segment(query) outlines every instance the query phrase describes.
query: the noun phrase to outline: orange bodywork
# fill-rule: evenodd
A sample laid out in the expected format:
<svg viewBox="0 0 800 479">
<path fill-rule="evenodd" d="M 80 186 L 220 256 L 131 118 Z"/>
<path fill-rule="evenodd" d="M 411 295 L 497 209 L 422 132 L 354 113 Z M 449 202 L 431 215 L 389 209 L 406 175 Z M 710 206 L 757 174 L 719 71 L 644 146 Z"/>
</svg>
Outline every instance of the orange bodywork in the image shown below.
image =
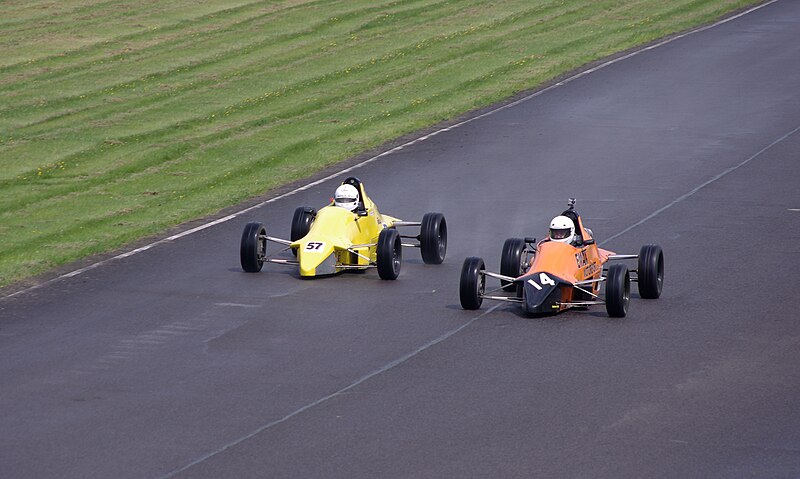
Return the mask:
<svg viewBox="0 0 800 479">
<path fill-rule="evenodd" d="M 544 272 L 552 274 L 562 279 L 573 283 L 590 279 L 597 279 L 602 271 L 602 266 L 613 252 L 601 249 L 594 244 L 581 247 L 572 246 L 568 244 L 552 241 L 545 241 L 538 245 L 536 254 L 531 262 L 529 269 L 525 274 Z"/>
<path fill-rule="evenodd" d="M 578 224 L 584 240 L 584 245 L 579 247 L 564 243 L 546 240 L 541 242 L 537 245 L 536 253 L 531 261 L 528 270 L 523 276 L 532 276 L 536 278 L 541 273 L 556 277 L 564 281 L 571 283 L 600 278 L 602 274 L 603 265 L 614 252 L 598 248 L 591 236 L 583 226 L 579 217 Z M 581 300 L 584 294 L 577 290 L 571 285 L 561 284 L 561 305 L 558 310 L 569 308 L 563 304 Z M 600 282 L 582 288 L 596 294 L 599 290 Z"/>
</svg>

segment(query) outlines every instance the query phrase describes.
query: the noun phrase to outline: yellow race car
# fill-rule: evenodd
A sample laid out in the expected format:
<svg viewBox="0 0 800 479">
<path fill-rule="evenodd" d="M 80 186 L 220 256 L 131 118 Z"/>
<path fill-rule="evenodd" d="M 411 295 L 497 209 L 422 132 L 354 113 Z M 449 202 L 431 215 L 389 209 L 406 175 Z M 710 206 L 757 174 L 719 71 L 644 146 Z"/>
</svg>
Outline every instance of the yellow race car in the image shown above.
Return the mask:
<svg viewBox="0 0 800 479">
<path fill-rule="evenodd" d="M 317 211 L 309 207 L 298 207 L 293 216 L 290 241 L 269 236 L 263 223 L 251 222 L 246 225 L 241 239 L 240 254 L 242 269 L 247 272 L 259 272 L 265 262 L 299 266 L 300 277 L 330 276 L 344 271 L 363 271 L 375 267 L 381 279 L 394 280 L 399 276 L 403 246 L 420 248 L 423 261 L 427 264 L 441 264 L 445 257 L 447 242 L 447 228 L 444 216 L 440 213 L 426 213 L 420 222 L 406 222 L 394 217 L 381 214 L 372 200 L 366 195 L 364 186 L 358 178 L 348 177 L 337 190 L 337 196 L 342 191 L 342 197 L 335 197 L 333 202 Z M 401 235 L 396 227 L 420 226 L 420 233 L 415 236 Z M 267 243 L 276 243 L 283 247 L 272 253 L 267 252 Z M 276 257 L 290 249 L 296 258 Z"/>
</svg>

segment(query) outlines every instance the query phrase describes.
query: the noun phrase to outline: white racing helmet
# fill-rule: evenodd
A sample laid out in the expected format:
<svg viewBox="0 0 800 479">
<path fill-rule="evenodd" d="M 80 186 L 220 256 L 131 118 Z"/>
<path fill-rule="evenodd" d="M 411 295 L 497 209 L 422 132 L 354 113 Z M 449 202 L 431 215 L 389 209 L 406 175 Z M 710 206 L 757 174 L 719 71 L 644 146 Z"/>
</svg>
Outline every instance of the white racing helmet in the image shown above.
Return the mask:
<svg viewBox="0 0 800 479">
<path fill-rule="evenodd" d="M 356 188 L 349 184 L 342 184 L 336 190 L 334 196 L 334 203 L 335 205 L 346 209 L 350 211 L 354 211 L 359 203 L 359 194 Z"/>
<path fill-rule="evenodd" d="M 550 222 L 549 238 L 553 241 L 557 241 L 569 244 L 575 239 L 575 226 L 572 220 L 565 216 L 557 216 Z"/>
</svg>

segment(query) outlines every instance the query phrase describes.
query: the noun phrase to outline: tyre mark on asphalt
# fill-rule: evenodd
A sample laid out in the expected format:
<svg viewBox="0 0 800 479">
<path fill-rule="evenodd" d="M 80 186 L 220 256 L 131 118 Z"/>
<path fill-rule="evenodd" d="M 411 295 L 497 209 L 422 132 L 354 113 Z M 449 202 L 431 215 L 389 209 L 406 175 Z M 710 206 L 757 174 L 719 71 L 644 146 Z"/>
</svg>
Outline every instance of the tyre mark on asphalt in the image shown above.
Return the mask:
<svg viewBox="0 0 800 479">
<path fill-rule="evenodd" d="M 163 347 L 171 342 L 190 335 L 205 335 L 201 342 L 204 351 L 207 352 L 209 343 L 243 324 L 247 320 L 241 319 L 228 319 L 224 324 L 220 324 L 219 317 L 215 312 L 208 312 L 202 316 L 188 320 L 183 320 L 161 326 L 156 329 L 143 331 L 127 338 L 117 340 L 107 353 L 93 360 L 91 364 L 73 369 L 70 373 L 82 376 L 108 370 L 119 367 L 128 362 Z"/>
</svg>

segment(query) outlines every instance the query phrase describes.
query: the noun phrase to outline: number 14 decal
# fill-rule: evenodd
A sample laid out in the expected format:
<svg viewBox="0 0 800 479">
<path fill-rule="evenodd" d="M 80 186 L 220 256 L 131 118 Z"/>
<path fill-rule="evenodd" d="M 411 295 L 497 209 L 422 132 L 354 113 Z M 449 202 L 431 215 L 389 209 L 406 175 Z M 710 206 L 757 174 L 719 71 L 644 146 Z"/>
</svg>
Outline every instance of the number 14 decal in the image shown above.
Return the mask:
<svg viewBox="0 0 800 479">
<path fill-rule="evenodd" d="M 547 285 L 554 286 L 557 284 L 545 273 L 539 273 L 539 282 L 543 285 Z M 527 282 L 533 286 L 538 290 L 543 290 L 542 286 L 536 282 L 532 279 L 529 279 Z"/>
</svg>

